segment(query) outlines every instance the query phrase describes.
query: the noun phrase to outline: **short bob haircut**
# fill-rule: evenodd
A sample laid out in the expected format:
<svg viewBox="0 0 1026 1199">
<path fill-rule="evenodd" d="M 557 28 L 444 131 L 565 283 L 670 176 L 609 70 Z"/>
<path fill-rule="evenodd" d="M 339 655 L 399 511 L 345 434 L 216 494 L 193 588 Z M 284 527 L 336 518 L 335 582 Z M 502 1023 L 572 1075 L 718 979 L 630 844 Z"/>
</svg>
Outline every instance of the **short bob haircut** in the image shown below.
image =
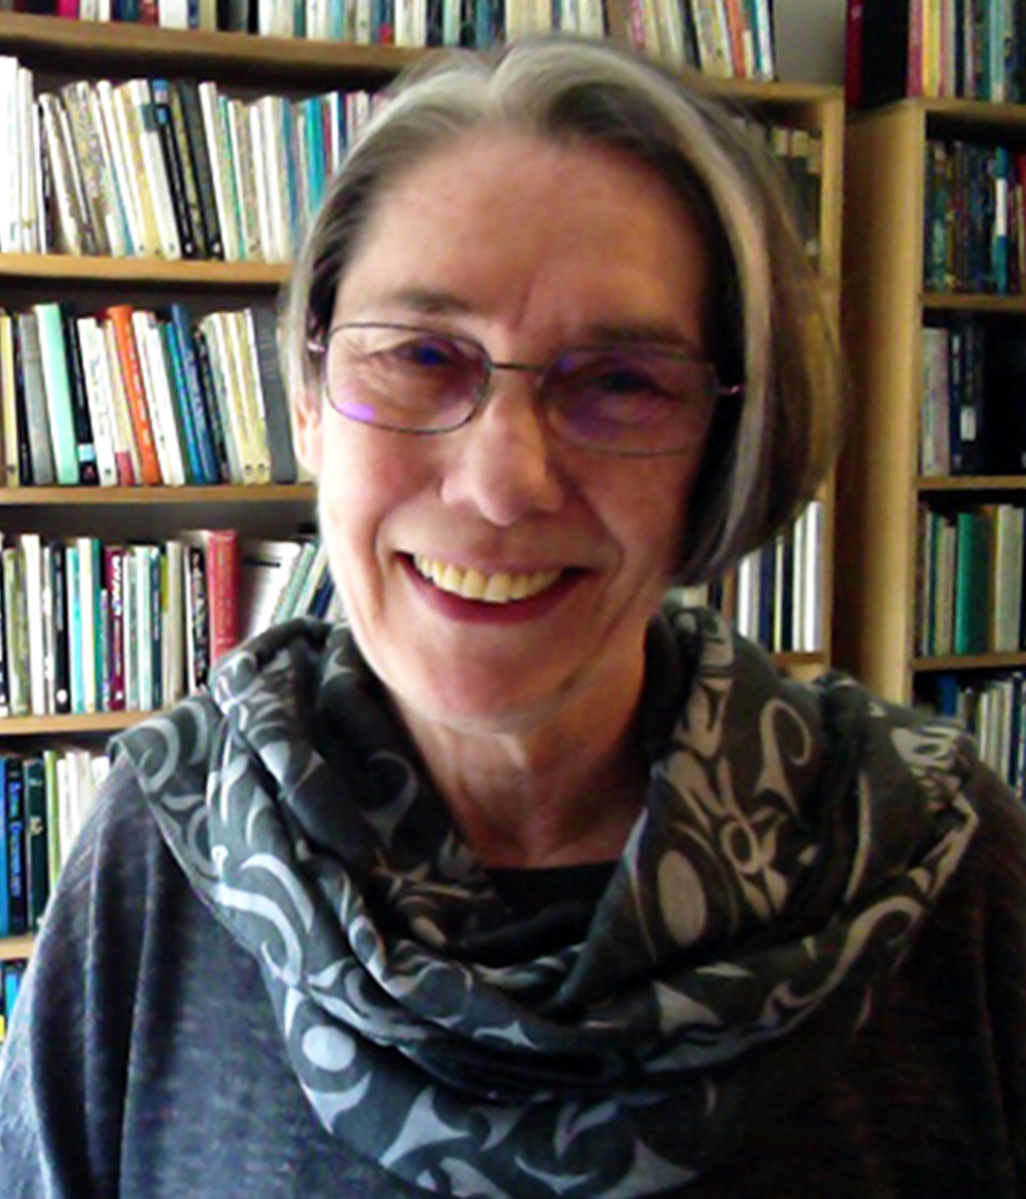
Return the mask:
<svg viewBox="0 0 1026 1199">
<path fill-rule="evenodd" d="M 320 364 L 310 348 L 330 327 L 338 288 L 377 200 L 402 171 L 473 130 L 510 130 L 565 144 L 593 143 L 627 152 L 663 177 L 709 233 L 713 285 L 707 317 L 710 354 L 724 383 L 742 385 L 741 398 L 720 400 L 692 495 L 677 574 L 678 583 L 692 583 L 717 577 L 784 527 L 816 493 L 833 464 L 844 420 L 836 334 L 791 215 L 794 209 L 780 170 L 758 139 L 699 77 L 672 74 L 624 47 L 557 36 L 519 41 L 492 55 L 439 50 L 398 78 L 334 178 L 286 288 L 282 330 L 283 359 L 293 404 L 320 392 Z"/>
</svg>

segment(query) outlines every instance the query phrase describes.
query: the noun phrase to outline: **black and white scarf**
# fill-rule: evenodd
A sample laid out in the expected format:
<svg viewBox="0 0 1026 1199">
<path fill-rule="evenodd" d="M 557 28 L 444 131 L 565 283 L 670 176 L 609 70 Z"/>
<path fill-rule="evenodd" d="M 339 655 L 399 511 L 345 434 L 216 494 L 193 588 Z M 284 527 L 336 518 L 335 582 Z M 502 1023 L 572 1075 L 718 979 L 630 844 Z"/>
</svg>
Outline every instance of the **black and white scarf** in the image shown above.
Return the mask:
<svg viewBox="0 0 1026 1199">
<path fill-rule="evenodd" d="M 723 1155 L 740 1129 L 838 1054 L 867 1016 L 971 840 L 977 818 L 963 791 L 972 751 L 952 726 L 876 702 L 849 680 L 834 676 L 810 687 L 783 680 L 762 652 L 735 636 L 714 612 L 671 608 L 651 626 L 645 705 L 652 760 L 647 799 L 598 906 L 572 900 L 527 916 L 513 912 L 462 839 L 381 689 L 343 628 L 298 621 L 271 631 L 224 660 L 206 693 L 120 737 L 169 846 L 199 896 L 260 964 L 295 1074 L 325 1128 L 409 1183 L 441 1195 L 512 1199 L 625 1199 L 680 1190 Z"/>
</svg>

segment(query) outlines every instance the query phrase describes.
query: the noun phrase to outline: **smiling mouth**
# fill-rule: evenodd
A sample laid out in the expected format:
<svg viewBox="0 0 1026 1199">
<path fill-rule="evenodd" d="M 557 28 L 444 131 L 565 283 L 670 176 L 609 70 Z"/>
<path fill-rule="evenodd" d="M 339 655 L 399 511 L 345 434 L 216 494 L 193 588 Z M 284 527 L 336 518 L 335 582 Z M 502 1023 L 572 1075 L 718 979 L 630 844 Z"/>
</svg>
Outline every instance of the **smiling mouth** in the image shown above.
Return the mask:
<svg viewBox="0 0 1026 1199">
<path fill-rule="evenodd" d="M 473 568 L 464 570 L 451 564 L 421 555 L 414 555 L 411 560 L 417 572 L 441 591 L 469 600 L 494 604 L 506 604 L 534 597 L 551 588 L 563 573 L 559 569 L 524 573 L 499 572 L 487 574 Z"/>
</svg>

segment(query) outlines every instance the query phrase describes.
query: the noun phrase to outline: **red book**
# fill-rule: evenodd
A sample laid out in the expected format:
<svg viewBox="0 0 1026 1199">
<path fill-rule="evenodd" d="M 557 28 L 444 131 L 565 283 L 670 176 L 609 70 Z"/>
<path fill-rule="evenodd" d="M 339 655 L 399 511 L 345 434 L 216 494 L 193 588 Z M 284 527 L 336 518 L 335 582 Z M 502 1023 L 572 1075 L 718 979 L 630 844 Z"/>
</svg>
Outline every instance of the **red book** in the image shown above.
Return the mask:
<svg viewBox="0 0 1026 1199">
<path fill-rule="evenodd" d="M 105 316 L 113 328 L 129 412 L 139 457 L 141 484 L 151 486 L 161 485 L 162 479 L 148 408 L 139 355 L 132 326 L 132 308 L 128 305 L 115 305 L 107 308 Z"/>
<path fill-rule="evenodd" d="M 233 529 L 215 529 L 205 533 L 210 636 L 210 660 L 212 665 L 224 654 L 239 644 L 240 636 L 239 588 L 241 556 L 238 533 Z"/>
<path fill-rule="evenodd" d="M 846 14 L 844 85 L 846 106 L 856 108 L 862 100 L 861 91 L 864 5 L 862 0 L 848 0 Z"/>
</svg>

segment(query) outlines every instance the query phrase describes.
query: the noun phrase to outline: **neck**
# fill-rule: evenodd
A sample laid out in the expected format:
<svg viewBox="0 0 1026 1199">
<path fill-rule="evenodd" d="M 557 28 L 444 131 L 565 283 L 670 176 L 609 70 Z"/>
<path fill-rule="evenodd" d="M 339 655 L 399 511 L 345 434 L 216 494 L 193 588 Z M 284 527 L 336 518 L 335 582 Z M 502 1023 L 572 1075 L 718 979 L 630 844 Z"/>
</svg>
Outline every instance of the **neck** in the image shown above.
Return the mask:
<svg viewBox="0 0 1026 1199">
<path fill-rule="evenodd" d="M 641 680 L 628 704 L 621 690 L 614 703 L 561 708 L 556 716 L 513 730 L 463 726 L 455 728 L 424 720 L 404 709 L 403 714 L 430 772 L 468 844 L 485 865 L 497 867 L 541 867 L 608 861 L 619 856 L 642 806 L 647 784 L 647 766 L 635 728 Z"/>
</svg>

